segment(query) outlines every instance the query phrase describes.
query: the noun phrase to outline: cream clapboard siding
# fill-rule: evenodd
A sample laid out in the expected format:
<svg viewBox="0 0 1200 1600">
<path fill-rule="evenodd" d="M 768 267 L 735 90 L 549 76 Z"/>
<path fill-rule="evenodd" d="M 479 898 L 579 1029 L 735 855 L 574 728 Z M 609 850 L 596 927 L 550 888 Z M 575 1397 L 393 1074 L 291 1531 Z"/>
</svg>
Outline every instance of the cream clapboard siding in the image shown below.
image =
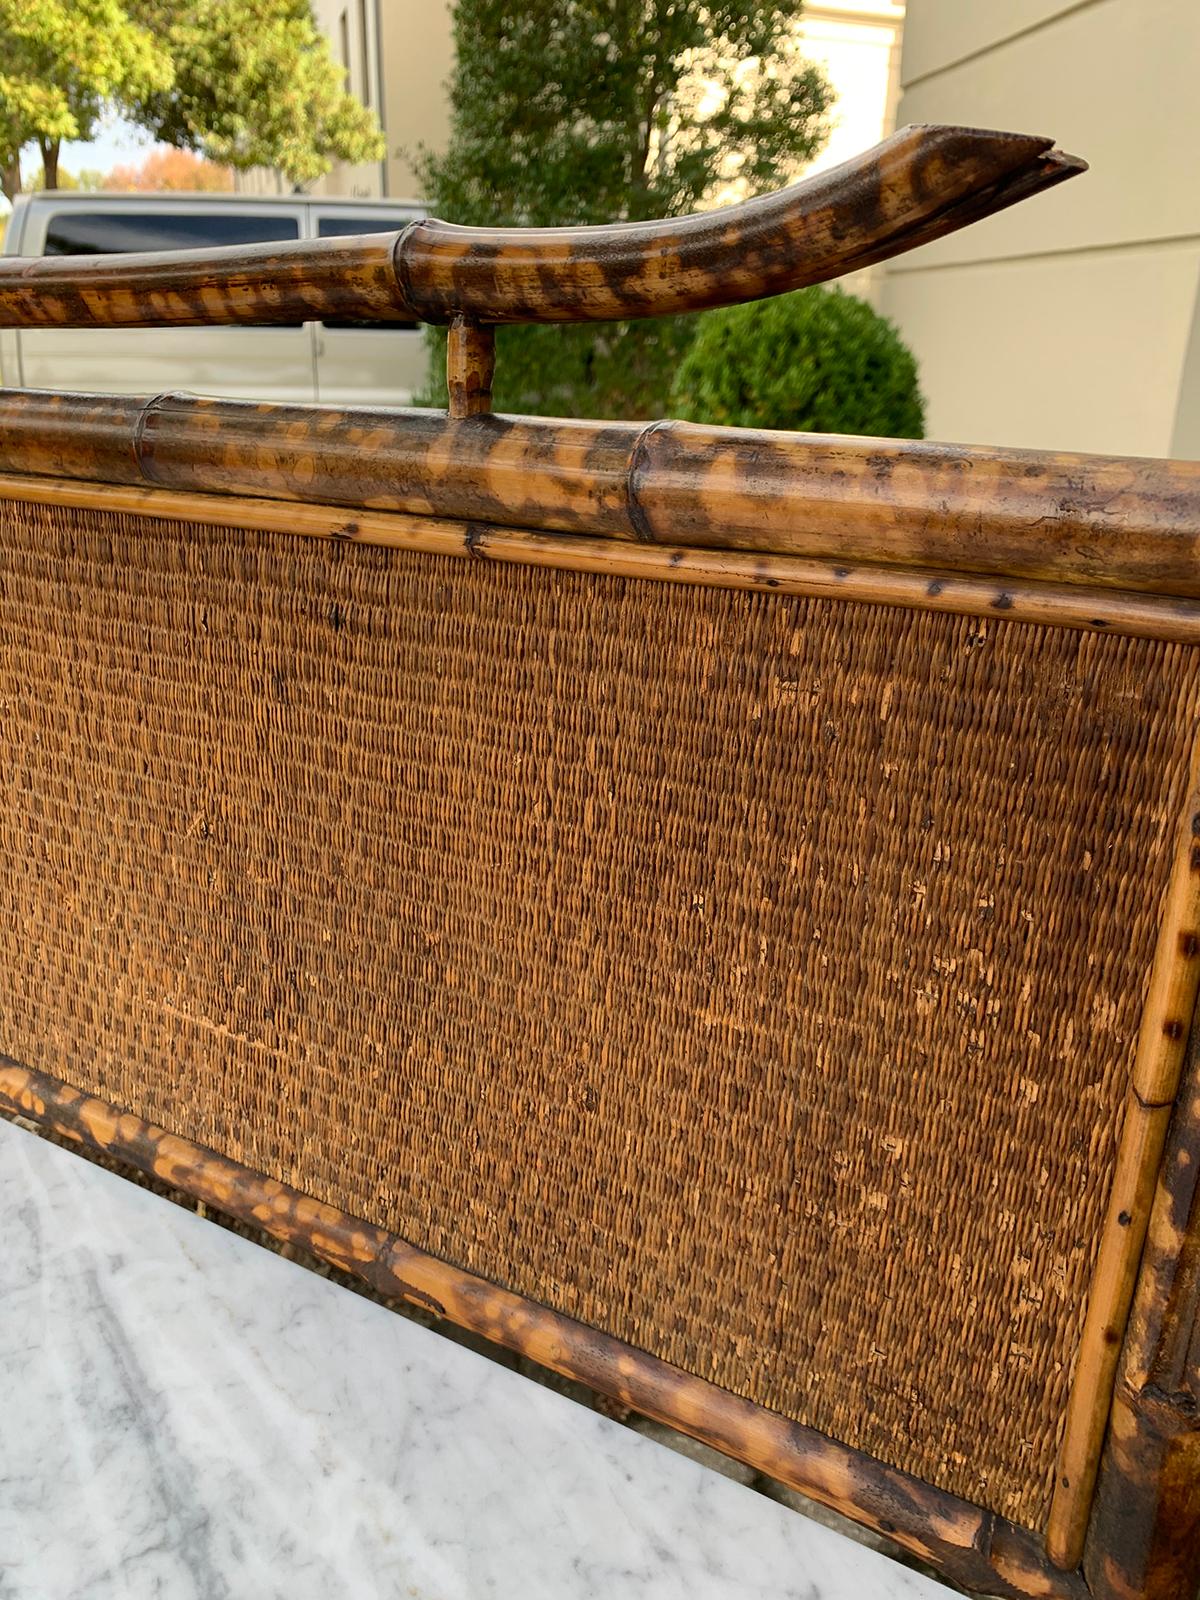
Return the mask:
<svg viewBox="0 0 1200 1600">
<path fill-rule="evenodd" d="M 842 163 L 882 140 L 894 130 L 904 18 L 904 0 L 807 0 L 795 32 L 797 48 L 803 57 L 821 66 L 834 93 L 827 142 L 810 166 L 796 171 L 796 178 Z M 843 289 L 878 306 L 883 280 L 882 269 L 877 266 L 849 275 L 842 282 Z M 720 200 L 743 197 L 731 195 Z"/>
<path fill-rule="evenodd" d="M 1200 274 L 1200 2 L 1192 0 L 908 0 L 902 61 L 899 124 L 937 121 L 1044 132 L 1092 164 L 1087 176 L 889 266 L 881 306 L 898 324 L 920 359 L 930 436 L 957 441 L 1158 455 L 1200 455 L 1200 333 L 1196 321 Z"/>
<path fill-rule="evenodd" d="M 453 67 L 452 14 L 447 0 L 314 0 L 314 14 L 336 57 L 346 69 L 349 88 L 374 109 L 383 126 L 388 151 L 385 161 L 354 165 L 337 161 L 328 175 L 306 187 L 312 194 L 358 197 L 420 198 L 421 188 L 413 166 L 420 145 L 443 149 L 449 135 L 449 106 L 447 86 Z"/>
<path fill-rule="evenodd" d="M 445 0 L 378 0 L 381 22 L 381 51 L 383 64 L 385 124 L 388 141 L 388 193 L 394 197 L 419 196 L 423 193 L 412 166 L 419 145 L 444 150 L 451 129 L 448 84 L 454 65 L 452 12 Z"/>
</svg>

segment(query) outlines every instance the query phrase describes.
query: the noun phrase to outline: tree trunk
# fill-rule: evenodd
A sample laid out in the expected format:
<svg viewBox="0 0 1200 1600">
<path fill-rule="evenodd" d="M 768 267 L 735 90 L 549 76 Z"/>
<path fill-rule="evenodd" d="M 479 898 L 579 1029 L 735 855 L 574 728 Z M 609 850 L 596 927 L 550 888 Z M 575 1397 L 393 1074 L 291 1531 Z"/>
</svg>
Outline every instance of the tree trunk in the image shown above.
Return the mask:
<svg viewBox="0 0 1200 1600">
<path fill-rule="evenodd" d="M 60 145 L 60 140 L 56 138 L 51 140 L 39 140 L 43 161 L 43 188 L 48 189 L 55 189 L 58 185 L 58 164 Z"/>
<path fill-rule="evenodd" d="M 21 190 L 21 177 L 19 153 L 3 159 L 0 163 L 0 188 L 11 202 Z"/>
</svg>

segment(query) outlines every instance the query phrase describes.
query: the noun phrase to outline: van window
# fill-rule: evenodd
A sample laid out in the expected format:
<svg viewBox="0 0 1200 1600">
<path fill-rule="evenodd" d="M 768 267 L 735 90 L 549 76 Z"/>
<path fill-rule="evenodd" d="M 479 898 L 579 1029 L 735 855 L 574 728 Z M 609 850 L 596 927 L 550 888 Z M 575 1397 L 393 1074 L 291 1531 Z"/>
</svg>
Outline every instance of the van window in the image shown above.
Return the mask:
<svg viewBox="0 0 1200 1600">
<path fill-rule="evenodd" d="M 385 232 L 398 232 L 413 218 L 393 218 L 370 215 L 339 213 L 318 218 L 317 225 L 318 238 Z M 329 329 L 369 329 L 373 331 L 398 330 L 415 330 L 420 325 L 415 321 L 402 321 L 382 323 L 350 319 L 324 321 L 323 326 Z"/>
<path fill-rule="evenodd" d="M 166 251 L 279 241 L 299 238 L 299 226 L 296 217 L 258 213 L 172 213 L 149 207 L 135 211 L 87 211 L 70 207 L 49 217 L 44 248 L 46 256 Z"/>
<path fill-rule="evenodd" d="M 70 207 L 49 216 L 43 252 L 46 256 L 112 254 L 204 248 L 293 240 L 299 237 L 298 218 L 273 214 L 269 211 L 191 214 L 162 211 L 155 207 L 124 211 L 87 211 Z M 303 322 L 271 325 L 292 329 L 304 327 Z"/>
<path fill-rule="evenodd" d="M 319 217 L 318 224 L 318 237 L 330 237 L 383 232 L 399 232 L 416 218 L 402 216 L 392 217 L 382 217 L 377 214 L 369 215 L 340 213 Z"/>
</svg>

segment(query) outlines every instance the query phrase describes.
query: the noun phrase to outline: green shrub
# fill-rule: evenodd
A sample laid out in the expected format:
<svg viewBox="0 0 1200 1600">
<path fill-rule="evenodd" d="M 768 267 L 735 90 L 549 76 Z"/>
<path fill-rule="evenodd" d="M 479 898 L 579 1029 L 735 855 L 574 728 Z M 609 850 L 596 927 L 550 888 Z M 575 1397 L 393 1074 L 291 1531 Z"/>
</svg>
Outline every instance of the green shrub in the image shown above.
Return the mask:
<svg viewBox="0 0 1200 1600">
<path fill-rule="evenodd" d="M 672 416 L 711 424 L 906 438 L 923 438 L 924 412 L 915 360 L 892 325 L 864 302 L 835 289 L 812 287 L 784 296 L 706 313 L 699 317 L 696 335 L 677 369 L 670 396 Z"/>
</svg>

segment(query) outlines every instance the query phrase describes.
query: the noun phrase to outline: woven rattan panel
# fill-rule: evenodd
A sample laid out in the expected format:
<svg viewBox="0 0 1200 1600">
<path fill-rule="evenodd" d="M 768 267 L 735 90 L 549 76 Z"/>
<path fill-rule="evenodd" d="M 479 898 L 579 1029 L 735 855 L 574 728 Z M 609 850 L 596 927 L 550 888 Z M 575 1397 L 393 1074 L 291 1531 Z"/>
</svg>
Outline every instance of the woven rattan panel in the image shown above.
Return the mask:
<svg viewBox="0 0 1200 1600">
<path fill-rule="evenodd" d="M 1196 715 L 1196 662 L 1184 648 L 995 622 L 564 574 L 8 504 L 0 513 L 0 683 L 6 775 L 0 807 L 0 1050 L 396 1232 L 419 1245 L 1022 1522 L 1041 1522 Z"/>
</svg>

